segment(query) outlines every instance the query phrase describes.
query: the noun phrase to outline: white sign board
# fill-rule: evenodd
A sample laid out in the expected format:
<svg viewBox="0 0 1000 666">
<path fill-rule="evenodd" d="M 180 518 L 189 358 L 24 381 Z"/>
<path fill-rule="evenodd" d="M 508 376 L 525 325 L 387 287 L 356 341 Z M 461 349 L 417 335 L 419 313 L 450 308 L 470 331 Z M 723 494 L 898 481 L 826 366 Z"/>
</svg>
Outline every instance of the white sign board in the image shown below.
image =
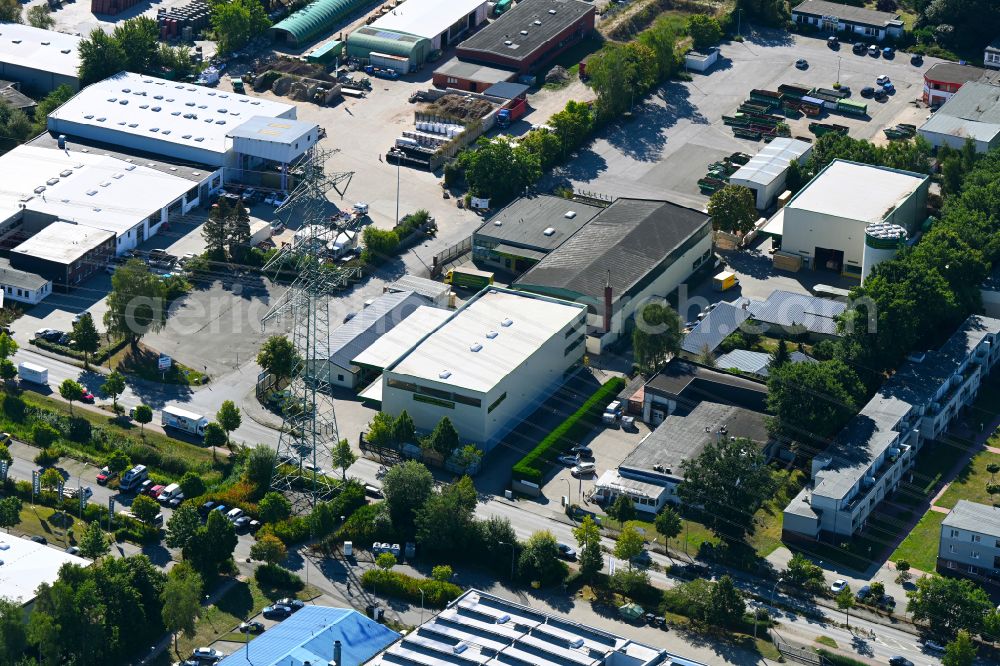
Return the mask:
<svg viewBox="0 0 1000 666">
<path fill-rule="evenodd" d="M 172 365 L 172 361 L 171 357 L 165 355 L 161 355 L 158 360 L 158 369 L 161 371 L 169 370 Z"/>
</svg>

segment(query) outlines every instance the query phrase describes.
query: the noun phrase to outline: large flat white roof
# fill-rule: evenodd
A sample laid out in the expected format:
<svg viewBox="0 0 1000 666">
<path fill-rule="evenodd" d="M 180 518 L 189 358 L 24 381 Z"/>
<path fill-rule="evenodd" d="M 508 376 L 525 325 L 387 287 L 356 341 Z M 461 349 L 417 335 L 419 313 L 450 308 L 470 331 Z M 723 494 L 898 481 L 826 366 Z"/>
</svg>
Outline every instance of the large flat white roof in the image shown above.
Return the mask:
<svg viewBox="0 0 1000 666">
<path fill-rule="evenodd" d="M 486 4 L 486 0 L 407 0 L 371 24 L 372 28 L 405 33 L 431 39 L 442 33 L 479 7 Z"/>
<path fill-rule="evenodd" d="M 69 264 L 109 240 L 115 238 L 114 232 L 66 222 L 55 221 L 30 238 L 11 250 L 12 253 L 22 254 L 40 259 L 44 259 L 65 264 Z"/>
<path fill-rule="evenodd" d="M 744 181 L 764 186 L 769 185 L 784 174 L 793 160 L 800 160 L 805 155 L 811 152 L 812 146 L 807 142 L 795 139 L 780 137 L 775 139 L 731 176 L 730 180 Z"/>
<path fill-rule="evenodd" d="M 420 306 L 407 317 L 369 346 L 351 361 L 353 365 L 366 365 L 383 369 L 396 361 L 413 346 L 414 342 L 435 329 L 452 315 L 452 311 L 430 306 Z"/>
<path fill-rule="evenodd" d="M 21 207 L 87 226 L 120 234 L 134 227 L 151 214 L 172 202 L 196 185 L 190 180 L 94 152 L 65 151 L 22 145 L 0 157 L 0 173 L 4 173 L 4 182 L 0 194 L 0 219 L 4 219 L 18 212 Z"/>
<path fill-rule="evenodd" d="M 503 289 L 489 289 L 468 302 L 389 369 L 392 373 L 410 376 L 480 392 L 488 392 L 504 378 L 526 362 L 549 338 L 558 333 L 583 313 L 585 306 Z"/>
<path fill-rule="evenodd" d="M 290 104 L 132 73 L 123 72 L 86 88 L 49 115 L 49 128 L 60 132 L 59 121 L 89 126 L 219 153 L 227 152 L 232 142 L 227 136 L 238 126 L 256 116 L 295 118 L 295 106 Z"/>
<path fill-rule="evenodd" d="M 85 567 L 91 563 L 86 559 L 68 554 L 61 550 L 2 532 L 0 536 L 0 561 L 4 562 L 0 568 L 0 598 L 5 598 L 20 604 L 27 604 L 35 598 L 37 588 L 43 583 L 52 583 L 56 581 L 60 567 L 67 562 Z"/>
<path fill-rule="evenodd" d="M 921 174 L 839 160 L 834 160 L 788 203 L 786 208 L 810 211 L 831 216 L 862 221 L 866 223 L 883 220 L 900 204 L 914 193 L 928 177 Z"/>
<path fill-rule="evenodd" d="M 57 74 L 76 78 L 80 62 L 79 51 L 80 37 L 58 32 L 36 28 L 22 24 L 2 23 L 0 27 L 0 62 Z"/>
</svg>

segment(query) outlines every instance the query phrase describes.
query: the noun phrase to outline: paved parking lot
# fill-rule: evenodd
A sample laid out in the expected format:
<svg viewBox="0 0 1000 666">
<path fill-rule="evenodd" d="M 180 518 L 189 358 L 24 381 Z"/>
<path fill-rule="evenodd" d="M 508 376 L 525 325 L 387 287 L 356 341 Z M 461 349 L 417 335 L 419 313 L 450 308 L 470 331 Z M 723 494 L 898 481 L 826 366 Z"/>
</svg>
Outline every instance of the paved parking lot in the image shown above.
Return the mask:
<svg viewBox="0 0 1000 666">
<path fill-rule="evenodd" d="M 765 144 L 734 138 L 729 127 L 722 125 L 721 116 L 733 113 L 754 88 L 774 90 L 782 83 L 829 87 L 838 80 L 853 90 L 852 99 L 858 99 L 861 88 L 872 85 L 879 74 L 888 74 L 898 91 L 884 103 L 868 100 L 869 121 L 832 115 L 820 120 L 849 126 L 851 137 L 883 140 L 881 129 L 899 122 L 921 123 L 930 113 L 912 103 L 922 94 L 922 72 L 938 61 L 928 57 L 920 68 L 912 65 L 903 53 L 892 60 L 854 55 L 847 44 L 838 51 L 830 50 L 822 39 L 767 32 L 742 43 L 730 42 L 722 46 L 720 62 L 706 75 L 694 73 L 691 83 L 669 82 L 643 104 L 633 121 L 612 126 L 574 161 L 552 174 L 549 185 L 563 184 L 608 195 L 665 198 L 697 208 L 703 207 L 708 199 L 699 193 L 696 182 L 704 175 L 708 164 L 737 150 L 754 154 Z M 807 130 L 808 120 L 791 121 L 792 135 L 812 136 Z M 804 71 L 794 67 L 797 58 L 806 58 L 810 66 Z"/>
</svg>

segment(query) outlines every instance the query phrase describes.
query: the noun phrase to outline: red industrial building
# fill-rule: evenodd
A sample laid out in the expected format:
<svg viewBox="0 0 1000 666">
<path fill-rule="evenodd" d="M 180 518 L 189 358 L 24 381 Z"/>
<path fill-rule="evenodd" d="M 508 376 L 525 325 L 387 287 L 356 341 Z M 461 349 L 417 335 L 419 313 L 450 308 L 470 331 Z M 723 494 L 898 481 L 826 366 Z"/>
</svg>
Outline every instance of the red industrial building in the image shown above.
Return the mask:
<svg viewBox="0 0 1000 666">
<path fill-rule="evenodd" d="M 576 0 L 523 0 L 489 25 L 467 39 L 457 47 L 456 54 L 461 61 L 498 67 L 511 70 L 517 74 L 533 73 L 548 63 L 556 56 L 591 33 L 594 28 L 596 12 L 594 5 Z"/>
<path fill-rule="evenodd" d="M 932 66 L 924 73 L 923 102 L 934 107 L 942 105 L 949 99 L 966 83 L 970 81 L 977 81 L 986 73 L 986 69 L 968 65 L 946 62 L 941 62 Z"/>
</svg>

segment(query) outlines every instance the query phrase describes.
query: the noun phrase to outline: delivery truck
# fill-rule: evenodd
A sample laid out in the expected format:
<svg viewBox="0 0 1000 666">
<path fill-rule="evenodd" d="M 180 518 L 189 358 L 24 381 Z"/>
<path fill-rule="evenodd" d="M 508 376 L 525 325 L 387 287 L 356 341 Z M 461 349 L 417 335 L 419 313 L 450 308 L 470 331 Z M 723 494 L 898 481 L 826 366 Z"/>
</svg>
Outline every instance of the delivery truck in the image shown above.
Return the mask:
<svg viewBox="0 0 1000 666">
<path fill-rule="evenodd" d="M 48 385 L 48 369 L 44 367 L 28 362 L 21 362 L 18 366 L 18 376 L 22 382 L 28 382 L 41 385 Z"/>
<path fill-rule="evenodd" d="M 209 422 L 207 418 L 201 415 L 170 405 L 164 407 L 161 413 L 161 425 L 165 428 L 174 428 L 188 434 L 200 437 L 204 436 L 204 431 Z"/>
<path fill-rule="evenodd" d="M 494 284 L 494 275 L 492 272 L 482 271 L 472 267 L 460 267 L 450 270 L 447 274 L 445 282 L 455 287 L 461 287 L 477 291 Z"/>
</svg>

